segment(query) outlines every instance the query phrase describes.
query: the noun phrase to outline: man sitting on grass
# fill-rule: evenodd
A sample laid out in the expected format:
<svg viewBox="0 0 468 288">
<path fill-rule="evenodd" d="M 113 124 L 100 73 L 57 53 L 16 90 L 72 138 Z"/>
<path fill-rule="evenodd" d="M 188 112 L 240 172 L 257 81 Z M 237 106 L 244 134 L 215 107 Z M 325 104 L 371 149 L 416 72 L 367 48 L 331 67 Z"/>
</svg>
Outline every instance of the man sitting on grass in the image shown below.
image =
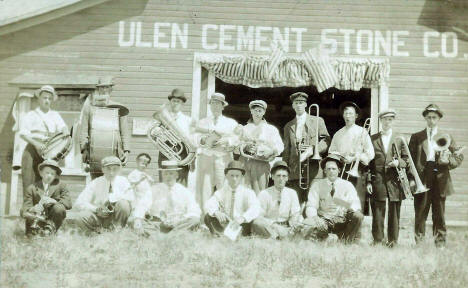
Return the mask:
<svg viewBox="0 0 468 288">
<path fill-rule="evenodd" d="M 281 239 L 293 234 L 300 224 L 302 219 L 300 205 L 296 191 L 285 186 L 288 180 L 289 173 L 289 169 L 286 162 L 282 161 L 276 161 L 271 169 L 271 173 L 274 185 L 260 192 L 258 198 L 262 209 L 261 216 L 254 220 L 252 228 L 254 234 L 262 236 L 266 238 Z"/>
<path fill-rule="evenodd" d="M 62 171 L 55 160 L 45 160 L 37 166 L 38 168 L 41 180 L 31 185 L 25 189 L 23 199 L 23 204 L 20 215 L 26 219 L 25 226 L 26 235 L 39 235 L 44 236 L 57 232 L 66 216 L 66 210 L 71 209 L 71 201 L 66 184 L 60 182 L 59 177 Z"/>
<path fill-rule="evenodd" d="M 354 242 L 362 222 L 363 218 L 360 201 L 355 188 L 351 182 L 338 177 L 340 171 L 343 167 L 341 155 L 334 153 L 330 153 L 320 164 L 327 178 L 318 180 L 312 184 L 309 192 L 306 213 L 307 217 L 304 221 L 303 235 L 308 239 L 323 240 L 327 238 L 329 232 L 337 234 L 338 238 L 347 242 Z"/>
<path fill-rule="evenodd" d="M 103 229 L 113 229 L 116 224 L 125 227 L 131 211 L 131 203 L 134 199 L 134 192 L 127 178 L 119 175 L 121 168 L 121 161 L 115 156 L 109 156 L 102 159 L 102 168 L 104 175 L 95 179 L 88 184 L 76 200 L 75 205 L 81 212 L 77 223 L 80 228 L 86 231 L 100 232 Z"/>
<path fill-rule="evenodd" d="M 176 182 L 179 176 L 178 172 L 181 170 L 176 161 L 167 160 L 161 162 L 162 169 L 160 169 L 163 183 L 159 183 L 153 187 L 153 194 L 151 207 L 144 225 L 145 232 L 158 231 L 165 233 L 179 230 L 188 229 L 192 230 L 198 227 L 200 223 L 201 210 L 195 199 L 194 193 L 181 184 Z"/>
<path fill-rule="evenodd" d="M 204 221 L 211 233 L 218 236 L 222 234 L 230 222 L 233 222 L 235 226 L 241 225 L 242 229 L 242 236 L 250 236 L 252 223 L 259 215 L 261 210 L 259 202 L 254 191 L 244 186 L 242 183 L 245 172 L 243 165 L 240 161 L 231 161 L 224 170 L 227 181 L 219 191 L 218 189 L 207 202 L 205 206 L 206 215 Z"/>
</svg>

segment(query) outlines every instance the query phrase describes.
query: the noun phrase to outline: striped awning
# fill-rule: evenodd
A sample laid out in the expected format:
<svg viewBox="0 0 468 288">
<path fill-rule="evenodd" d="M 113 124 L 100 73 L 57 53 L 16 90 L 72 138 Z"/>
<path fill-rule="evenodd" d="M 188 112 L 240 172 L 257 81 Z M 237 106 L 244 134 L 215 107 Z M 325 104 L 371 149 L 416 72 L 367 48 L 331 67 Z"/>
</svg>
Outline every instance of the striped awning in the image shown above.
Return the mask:
<svg viewBox="0 0 468 288">
<path fill-rule="evenodd" d="M 204 68 L 214 73 L 216 77 L 227 83 L 245 85 L 252 88 L 267 87 L 279 87 L 284 86 L 295 87 L 315 85 L 319 93 L 333 86 L 342 90 L 353 90 L 357 91 L 363 88 L 377 87 L 387 82 L 390 70 L 388 58 L 356 58 L 346 57 L 329 58 L 314 51 L 310 50 L 299 56 L 285 56 L 277 51 L 273 51 L 272 55 L 232 55 L 204 54 L 199 56 L 198 60 Z"/>
</svg>

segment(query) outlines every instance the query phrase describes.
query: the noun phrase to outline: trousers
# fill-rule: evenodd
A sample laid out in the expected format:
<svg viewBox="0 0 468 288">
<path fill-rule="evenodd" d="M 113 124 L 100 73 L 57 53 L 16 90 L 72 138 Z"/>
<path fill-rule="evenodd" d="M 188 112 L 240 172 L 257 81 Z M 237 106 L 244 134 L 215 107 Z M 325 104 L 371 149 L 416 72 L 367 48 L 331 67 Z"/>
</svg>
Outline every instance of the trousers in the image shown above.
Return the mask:
<svg viewBox="0 0 468 288">
<path fill-rule="evenodd" d="M 90 211 L 81 211 L 78 217 L 77 224 L 82 230 L 87 231 L 99 232 L 103 229 L 112 229 L 119 224 L 121 227 L 125 227 L 127 223 L 128 217 L 130 216 L 131 208 L 130 202 L 126 200 L 120 200 L 115 203 L 114 208 L 114 212 L 107 217 L 103 218 L 98 216 L 94 212 Z"/>
<path fill-rule="evenodd" d="M 38 165 L 45 160 L 39 154 L 36 150 L 34 146 L 30 144 L 27 144 L 24 151 L 22 156 L 21 169 L 23 189 L 25 189 L 31 185 L 31 184 L 35 183 L 41 179 L 39 173 L 38 169 Z"/>
<path fill-rule="evenodd" d="M 358 234 L 364 215 L 359 211 L 349 211 L 342 217 L 326 217 L 318 216 L 306 218 L 303 223 L 305 226 L 302 233 L 306 239 L 321 240 L 325 240 L 328 236 L 329 233 L 337 234 L 338 238 L 347 242 L 354 242 L 357 238 Z"/>
<path fill-rule="evenodd" d="M 229 222 L 225 222 L 221 223 L 219 221 L 216 217 L 205 214 L 204 221 L 205 225 L 210 229 L 211 234 L 218 236 L 222 235 L 226 227 L 228 226 Z M 252 222 L 247 222 L 249 223 L 243 223 L 241 224 L 242 230 L 242 236 L 249 236 L 251 235 L 252 227 Z"/>
<path fill-rule="evenodd" d="M 63 222 L 63 221 L 66 217 L 66 210 L 64 206 L 60 203 L 56 203 L 47 208 L 45 215 L 46 215 L 46 221 L 49 223 L 38 223 L 39 229 L 44 229 L 46 225 L 53 226 L 51 228 L 53 231 L 50 232 L 56 232 L 61 226 Z M 30 227 L 33 225 L 33 221 L 29 219 L 26 219 L 25 224 L 25 231 L 26 235 L 29 235 L 35 233 L 40 231 L 35 231 Z"/>
<path fill-rule="evenodd" d="M 387 201 L 383 201 L 371 200 L 372 216 L 372 232 L 374 243 L 381 243 L 384 238 L 384 225 L 385 217 L 386 213 Z M 401 201 L 388 201 L 387 240 L 387 244 L 392 246 L 397 243 L 399 235 L 399 227 L 400 215 Z"/>
</svg>

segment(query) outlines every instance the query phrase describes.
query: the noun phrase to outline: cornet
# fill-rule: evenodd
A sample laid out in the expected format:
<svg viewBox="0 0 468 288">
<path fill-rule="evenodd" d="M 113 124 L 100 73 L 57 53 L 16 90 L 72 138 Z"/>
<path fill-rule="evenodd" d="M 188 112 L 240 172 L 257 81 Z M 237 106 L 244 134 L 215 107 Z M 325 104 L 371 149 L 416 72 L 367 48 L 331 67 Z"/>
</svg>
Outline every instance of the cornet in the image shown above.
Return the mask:
<svg viewBox="0 0 468 288">
<path fill-rule="evenodd" d="M 309 172 L 309 166 L 308 159 L 312 154 L 312 160 L 316 160 L 318 161 L 322 159 L 319 153 L 318 143 L 319 143 L 319 104 L 312 104 L 308 110 L 308 114 L 311 115 L 311 110 L 314 106 L 316 109 L 316 118 L 315 141 L 314 145 L 313 150 L 307 138 L 303 138 L 301 142 L 298 146 L 299 156 L 299 187 L 302 189 L 308 189 L 310 181 Z"/>
<path fill-rule="evenodd" d="M 361 134 L 359 145 L 357 149 L 357 150 L 361 147 L 363 147 L 366 140 L 366 136 L 369 135 L 371 126 L 370 124 L 371 118 L 367 118 L 364 123 L 363 127 L 364 129 Z M 359 167 L 359 159 L 355 159 L 350 165 L 351 165 L 351 169 L 347 172 L 346 180 L 348 180 L 350 175 L 351 176 L 357 178 L 361 177 L 358 171 Z M 343 178 L 344 172 L 346 167 L 346 163 L 343 167 L 343 169 L 341 174 L 341 178 Z M 363 150 L 358 152 L 360 153 L 364 152 L 364 148 L 361 149 Z M 363 132 L 367 130 L 367 134 Z"/>
</svg>

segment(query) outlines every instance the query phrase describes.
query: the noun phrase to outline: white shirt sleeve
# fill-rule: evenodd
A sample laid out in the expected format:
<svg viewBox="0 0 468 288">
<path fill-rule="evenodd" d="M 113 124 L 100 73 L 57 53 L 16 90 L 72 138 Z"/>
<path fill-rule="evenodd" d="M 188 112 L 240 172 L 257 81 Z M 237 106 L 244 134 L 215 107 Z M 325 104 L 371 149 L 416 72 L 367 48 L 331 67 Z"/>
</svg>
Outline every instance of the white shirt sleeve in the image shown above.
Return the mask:
<svg viewBox="0 0 468 288">
<path fill-rule="evenodd" d="M 354 211 L 362 210 L 361 209 L 361 203 L 356 190 L 353 184 L 349 182 L 346 182 L 346 188 L 348 192 L 350 202 L 350 209 Z"/>
<path fill-rule="evenodd" d="M 79 210 L 86 210 L 95 211 L 97 207 L 91 203 L 93 196 L 96 192 L 98 178 L 89 183 L 76 199 L 74 206 L 75 207 Z"/>
<path fill-rule="evenodd" d="M 270 133 L 269 133 L 271 137 L 270 138 L 273 144 L 274 150 L 275 148 L 275 153 L 276 155 L 280 155 L 283 152 L 284 148 L 284 144 L 277 128 L 272 125 L 270 125 Z"/>
<path fill-rule="evenodd" d="M 319 207 L 319 199 L 320 201 L 319 194 L 319 186 L 320 188 L 319 182 L 314 182 L 316 183 L 313 183 L 309 191 L 307 205 L 306 212 L 306 216 L 308 217 L 312 217 L 317 216 L 317 211 Z"/>
<path fill-rule="evenodd" d="M 242 217 L 244 217 L 246 222 L 250 222 L 258 217 L 260 214 L 261 209 L 260 204 L 256 195 L 254 191 L 249 189 L 247 189 L 243 192 L 246 193 L 245 197 L 247 197 L 248 205 L 249 207 L 245 213 L 243 213 Z"/>
<path fill-rule="evenodd" d="M 268 205 L 270 200 L 270 197 L 267 191 L 268 190 L 263 190 L 259 193 L 258 198 L 261 210 L 260 208 L 260 211 L 259 216 L 264 216 L 266 213 L 268 209 Z"/>
<path fill-rule="evenodd" d="M 194 193 L 191 192 L 191 191 L 184 187 L 186 198 L 187 203 L 187 207 L 186 214 L 183 216 L 187 218 L 196 217 L 200 217 L 201 213 L 201 210 L 195 198 Z"/>
<path fill-rule="evenodd" d="M 368 165 L 371 160 L 374 159 L 375 155 L 375 154 L 372 142 L 370 137 L 366 130 L 365 133 L 365 139 L 363 149 L 364 147 L 364 152 L 361 156 L 361 161 L 364 163 L 362 164 Z"/>
<path fill-rule="evenodd" d="M 298 222 L 301 218 L 301 210 L 297 194 L 294 190 L 289 192 L 292 192 L 290 193 L 289 193 L 291 206 L 289 223 L 294 222 Z"/>
<path fill-rule="evenodd" d="M 219 199 L 221 193 L 220 189 L 213 194 L 205 204 L 205 210 L 210 216 L 214 216 L 215 212 L 219 211 L 220 207 L 218 199 Z"/>
</svg>

